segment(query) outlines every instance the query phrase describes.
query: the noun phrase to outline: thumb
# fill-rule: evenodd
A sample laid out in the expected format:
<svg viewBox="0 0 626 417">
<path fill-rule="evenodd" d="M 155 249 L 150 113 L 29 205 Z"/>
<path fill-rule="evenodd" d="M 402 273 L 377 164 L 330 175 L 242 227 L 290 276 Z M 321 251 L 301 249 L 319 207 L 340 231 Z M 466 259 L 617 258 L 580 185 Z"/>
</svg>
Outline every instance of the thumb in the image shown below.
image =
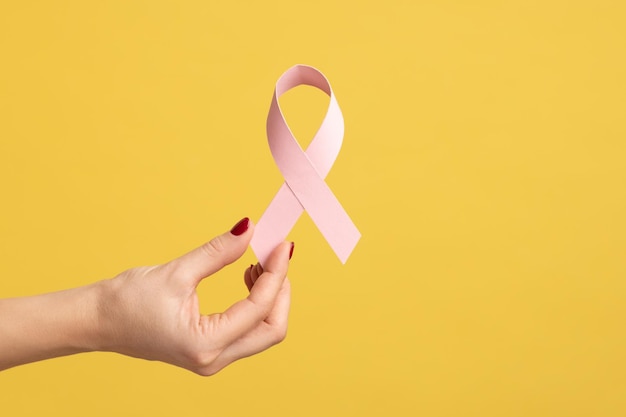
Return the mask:
<svg viewBox="0 0 626 417">
<path fill-rule="evenodd" d="M 195 287 L 203 278 L 208 277 L 239 258 L 245 253 L 253 234 L 254 229 L 254 225 L 250 219 L 246 217 L 239 221 L 230 231 L 215 237 L 208 242 L 186 254 L 172 261 L 168 264 L 175 269 L 178 276 L 187 281 Z"/>
</svg>

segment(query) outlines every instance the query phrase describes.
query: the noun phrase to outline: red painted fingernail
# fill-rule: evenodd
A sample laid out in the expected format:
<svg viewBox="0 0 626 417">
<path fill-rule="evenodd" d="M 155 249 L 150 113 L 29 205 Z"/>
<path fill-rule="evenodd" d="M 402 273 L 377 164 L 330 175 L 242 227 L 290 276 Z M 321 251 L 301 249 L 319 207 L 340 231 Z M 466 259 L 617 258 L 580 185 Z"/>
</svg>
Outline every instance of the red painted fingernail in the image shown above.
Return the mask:
<svg viewBox="0 0 626 417">
<path fill-rule="evenodd" d="M 291 242 L 291 246 L 289 254 L 289 259 L 291 259 L 294 251 L 295 243 L 293 242 Z"/>
<path fill-rule="evenodd" d="M 230 230 L 230 233 L 236 236 L 242 235 L 244 233 L 248 230 L 250 223 L 250 221 L 248 217 L 246 217 L 242 219 Z"/>
</svg>

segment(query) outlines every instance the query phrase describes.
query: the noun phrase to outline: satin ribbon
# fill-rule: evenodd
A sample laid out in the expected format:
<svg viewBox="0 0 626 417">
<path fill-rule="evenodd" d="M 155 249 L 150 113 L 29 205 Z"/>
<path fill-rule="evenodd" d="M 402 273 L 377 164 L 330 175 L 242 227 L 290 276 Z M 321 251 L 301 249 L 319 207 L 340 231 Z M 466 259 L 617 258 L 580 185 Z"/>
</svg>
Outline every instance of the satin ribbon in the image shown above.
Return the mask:
<svg viewBox="0 0 626 417">
<path fill-rule="evenodd" d="M 344 131 L 343 116 L 327 79 L 320 71 L 310 66 L 296 65 L 285 72 L 279 79 L 276 84 L 267 120 L 267 137 L 272 155 L 285 180 L 256 226 L 251 246 L 262 266 L 269 255 L 278 244 L 283 242 L 305 209 L 335 253 L 344 264 L 360 238 L 360 233 L 324 180 L 334 163 L 342 144 Z M 327 113 L 318 131 L 306 150 L 304 152 L 288 127 L 277 99 L 287 91 L 300 85 L 309 85 L 324 91 L 330 98 Z"/>
</svg>

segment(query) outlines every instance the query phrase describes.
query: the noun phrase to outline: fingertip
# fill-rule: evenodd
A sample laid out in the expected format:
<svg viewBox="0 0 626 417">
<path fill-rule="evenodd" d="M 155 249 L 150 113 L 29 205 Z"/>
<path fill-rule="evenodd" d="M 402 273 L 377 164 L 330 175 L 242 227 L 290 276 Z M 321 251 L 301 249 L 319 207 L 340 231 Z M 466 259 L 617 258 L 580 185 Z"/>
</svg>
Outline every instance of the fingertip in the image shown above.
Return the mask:
<svg viewBox="0 0 626 417">
<path fill-rule="evenodd" d="M 263 268 L 264 271 L 269 272 L 277 273 L 280 275 L 286 275 L 287 270 L 290 257 L 290 253 L 292 252 L 292 242 L 287 242 L 285 241 L 278 245 L 273 251 L 267 259 L 266 264 Z"/>
<path fill-rule="evenodd" d="M 258 263 L 252 267 L 251 272 L 251 279 L 253 284 L 254 284 L 263 271 L 259 263 Z"/>
<path fill-rule="evenodd" d="M 245 270 L 244 275 L 244 282 L 249 291 L 250 291 L 253 285 L 252 273 L 253 269 L 253 265 L 251 265 Z"/>
<path fill-rule="evenodd" d="M 254 232 L 255 226 L 254 222 L 248 217 L 245 217 L 240 220 L 229 230 L 229 234 L 237 238 L 242 237 L 246 237 L 250 240 Z"/>
<path fill-rule="evenodd" d="M 246 232 L 249 228 L 250 224 L 251 223 L 249 217 L 245 217 L 240 220 L 230 229 L 230 233 L 235 236 L 239 236 Z"/>
</svg>

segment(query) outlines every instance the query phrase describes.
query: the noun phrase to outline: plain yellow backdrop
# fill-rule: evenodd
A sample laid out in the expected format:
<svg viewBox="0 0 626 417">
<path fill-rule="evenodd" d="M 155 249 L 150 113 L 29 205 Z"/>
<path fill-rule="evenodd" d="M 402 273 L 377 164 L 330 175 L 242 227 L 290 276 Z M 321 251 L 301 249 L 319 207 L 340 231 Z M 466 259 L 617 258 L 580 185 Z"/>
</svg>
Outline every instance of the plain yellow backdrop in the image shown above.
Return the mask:
<svg viewBox="0 0 626 417">
<path fill-rule="evenodd" d="M 294 293 L 289 335 L 284 343 L 206 379 L 170 366 L 104 353 L 85 354 L 14 368 L 0 374 L 0 416 L 221 416 L 626 416 L 626 219 L 626 80 L 626 7 L 622 1 L 262 1 L 182 1 L 3 1 L 0 10 L 0 296 L 21 296 L 86 284 L 134 266 L 164 262 L 227 230 L 243 215 L 258 219 L 283 180 L 267 148 L 264 125 L 274 83 L 283 71 L 298 62 L 316 66 L 329 77 L 347 121 L 344 145 L 327 181 L 364 236 L 346 265 L 342 266 L 306 214 L 289 235 L 297 244 L 290 271 Z M 283 98 L 289 121 L 303 144 L 311 139 L 326 107 L 325 95 L 303 86 Z M 250 250 L 242 260 L 201 285 L 202 311 L 220 311 L 246 293 L 241 273 L 254 258 Z"/>
</svg>

